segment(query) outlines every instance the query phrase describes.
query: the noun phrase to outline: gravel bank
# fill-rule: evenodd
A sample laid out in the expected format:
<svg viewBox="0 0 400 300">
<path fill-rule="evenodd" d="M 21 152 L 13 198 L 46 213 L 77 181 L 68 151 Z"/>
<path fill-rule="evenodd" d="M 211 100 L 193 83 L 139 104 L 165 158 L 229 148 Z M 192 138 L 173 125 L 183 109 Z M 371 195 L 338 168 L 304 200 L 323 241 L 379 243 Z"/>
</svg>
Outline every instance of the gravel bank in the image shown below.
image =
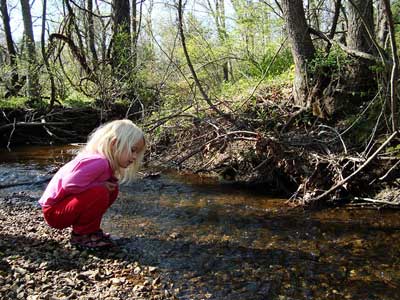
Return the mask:
<svg viewBox="0 0 400 300">
<path fill-rule="evenodd" d="M 49 299 L 53 300 L 62 299 L 177 299 L 173 294 L 173 285 L 163 280 L 160 270 L 153 266 L 140 264 L 124 249 L 125 240 L 117 240 L 118 248 L 114 250 L 97 252 L 89 251 L 79 251 L 69 245 L 70 230 L 59 231 L 48 227 L 44 222 L 40 209 L 34 198 L 25 193 L 16 193 L 0 199 L 0 299 Z"/>
</svg>

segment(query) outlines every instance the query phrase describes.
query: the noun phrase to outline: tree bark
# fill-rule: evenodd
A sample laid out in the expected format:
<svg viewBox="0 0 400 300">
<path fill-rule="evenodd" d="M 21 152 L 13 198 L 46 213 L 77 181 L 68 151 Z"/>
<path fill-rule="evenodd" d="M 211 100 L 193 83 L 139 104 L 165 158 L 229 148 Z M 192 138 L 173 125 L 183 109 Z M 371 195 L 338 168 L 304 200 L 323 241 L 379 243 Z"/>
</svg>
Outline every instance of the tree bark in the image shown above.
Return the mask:
<svg viewBox="0 0 400 300">
<path fill-rule="evenodd" d="M 308 74 L 307 65 L 314 57 L 315 53 L 315 49 L 311 39 L 305 17 L 305 13 L 302 0 L 283 0 L 281 3 L 284 14 L 286 29 L 289 40 L 291 44 L 292 55 L 294 59 L 295 67 L 295 74 L 293 90 L 295 103 L 300 106 L 310 106 L 311 103 L 307 103 L 309 91 L 309 83 L 312 82 L 312 74 Z"/>
<path fill-rule="evenodd" d="M 87 0 L 87 10 L 86 15 L 87 13 L 88 26 L 87 30 L 88 28 L 89 47 L 92 57 L 92 63 L 94 69 L 97 66 L 98 62 L 98 57 L 96 48 L 95 43 L 94 23 L 93 16 L 93 0 Z"/>
<path fill-rule="evenodd" d="M 137 5 L 136 0 L 132 0 L 131 7 L 131 44 L 132 58 L 132 62 L 134 69 L 137 65 L 137 44 L 138 34 Z"/>
<path fill-rule="evenodd" d="M 379 0 L 377 3 L 377 14 L 376 12 L 377 17 L 376 24 L 377 40 L 380 46 L 385 49 L 389 30 L 387 16 L 384 10 L 385 4 L 384 5 L 384 0 Z"/>
<path fill-rule="evenodd" d="M 228 120 L 234 123 L 230 115 L 228 115 L 218 109 L 213 103 L 207 94 L 202 85 L 195 71 L 188 52 L 186 44 L 186 41 L 183 29 L 183 11 L 182 0 L 178 0 L 178 28 L 181 40 L 183 51 L 189 68 L 193 77 L 194 81 L 200 92 L 203 98 L 214 112 Z"/>
<path fill-rule="evenodd" d="M 19 90 L 18 85 L 18 69 L 16 61 L 17 55 L 14 45 L 11 29 L 10 22 L 10 18 L 8 13 L 7 4 L 7 0 L 0 0 L 0 8 L 2 16 L 3 23 L 8 53 L 10 66 L 11 66 L 11 78 L 10 87 L 8 92 L 5 96 L 16 96 Z"/>
<path fill-rule="evenodd" d="M 47 0 L 43 0 L 42 18 L 41 45 L 41 49 L 43 60 L 47 70 L 50 81 L 50 101 L 48 109 L 50 111 L 52 108 L 56 100 L 56 90 L 53 72 L 52 71 L 49 62 L 45 47 L 45 30 L 47 11 Z"/>
<path fill-rule="evenodd" d="M 341 0 L 338 0 L 334 1 L 334 16 L 333 16 L 331 28 L 328 37 L 329 39 L 333 39 L 335 35 L 338 22 L 339 18 L 340 11 L 341 5 Z M 329 53 L 332 44 L 329 42 L 325 50 L 327 54 L 328 53 Z"/>
<path fill-rule="evenodd" d="M 347 5 L 348 15 L 347 46 L 352 50 L 370 54 L 377 53 L 373 41 L 374 37 L 373 24 L 373 0 L 350 0 Z M 363 59 L 356 59 L 352 64 L 348 66 L 348 71 L 346 77 L 346 89 L 356 95 L 352 100 L 353 104 L 350 106 L 355 106 L 363 100 L 363 97 L 357 96 L 360 92 L 371 91 L 375 90 L 376 85 L 372 71 L 370 70 L 371 62 Z"/>
<path fill-rule="evenodd" d="M 131 53 L 130 48 L 131 44 L 130 43 L 131 38 L 130 31 L 130 9 L 129 0 L 113 0 L 112 4 L 113 14 L 113 30 L 112 61 L 112 65 L 115 76 L 119 79 L 127 78 L 129 74 Z"/>
<path fill-rule="evenodd" d="M 224 0 L 216 0 L 217 2 L 216 1 L 217 7 L 216 5 L 217 28 L 218 34 L 220 41 L 221 44 L 224 45 L 228 37 L 227 35 L 226 24 L 225 8 L 224 4 Z M 229 62 L 228 60 L 223 63 L 223 68 L 222 66 L 224 79 L 226 81 L 230 80 L 229 79 Z"/>
<path fill-rule="evenodd" d="M 347 7 L 348 9 L 348 34 L 347 45 L 351 48 L 356 49 L 363 52 L 369 53 L 373 53 L 373 44 L 370 35 L 369 37 L 368 30 L 372 33 L 373 31 L 373 9 L 372 0 L 351 0 Z"/>
<path fill-rule="evenodd" d="M 38 68 L 33 30 L 32 23 L 31 13 L 30 9 L 29 0 L 20 0 L 23 20 L 24 26 L 24 34 L 28 64 L 27 81 L 27 94 L 30 104 L 37 104 L 40 100 L 39 73 L 37 69 Z"/>
<path fill-rule="evenodd" d="M 398 93 L 397 93 L 399 73 L 399 59 L 397 51 L 397 47 L 395 37 L 395 33 L 394 22 L 390 2 L 389 0 L 383 0 L 383 5 L 385 14 L 388 21 L 388 27 L 390 38 L 392 53 L 393 60 L 393 64 L 390 79 L 390 85 L 391 103 L 390 108 L 391 106 L 392 132 L 399 130 L 397 105 L 398 99 Z"/>
</svg>

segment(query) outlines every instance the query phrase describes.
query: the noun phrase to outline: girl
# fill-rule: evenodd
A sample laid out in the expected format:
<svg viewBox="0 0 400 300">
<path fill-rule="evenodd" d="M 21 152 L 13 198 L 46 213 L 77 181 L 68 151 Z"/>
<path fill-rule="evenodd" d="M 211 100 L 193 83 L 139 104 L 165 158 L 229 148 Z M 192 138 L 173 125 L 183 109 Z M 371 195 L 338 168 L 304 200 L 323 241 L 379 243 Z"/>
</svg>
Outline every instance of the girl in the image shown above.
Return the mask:
<svg viewBox="0 0 400 300">
<path fill-rule="evenodd" d="M 73 160 L 64 165 L 54 176 L 49 183 L 44 193 L 39 201 L 46 221 L 53 228 L 62 229 L 72 226 L 72 230 L 70 242 L 74 246 L 93 249 L 113 246 L 110 236 L 100 229 L 101 218 L 116 199 L 118 194 L 118 179 L 122 182 L 128 182 L 133 179 L 141 163 L 145 149 L 145 139 L 142 130 L 129 120 L 125 119 L 109 122 L 99 127 L 90 135 L 86 145 Z"/>
</svg>

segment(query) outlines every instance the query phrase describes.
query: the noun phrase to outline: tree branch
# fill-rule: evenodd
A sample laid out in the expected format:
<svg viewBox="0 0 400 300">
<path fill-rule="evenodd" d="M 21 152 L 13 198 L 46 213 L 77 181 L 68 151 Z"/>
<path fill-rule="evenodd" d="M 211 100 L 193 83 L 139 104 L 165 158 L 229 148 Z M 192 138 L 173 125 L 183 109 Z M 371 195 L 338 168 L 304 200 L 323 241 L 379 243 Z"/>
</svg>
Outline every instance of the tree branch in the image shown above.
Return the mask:
<svg viewBox="0 0 400 300">
<path fill-rule="evenodd" d="M 396 131 L 374 152 L 357 170 L 341 181 L 322 194 L 314 198 L 308 200 L 307 202 L 314 202 L 322 199 L 343 185 L 356 175 L 370 163 L 378 154 L 383 148 L 385 148 L 388 143 L 400 132 Z"/>
<path fill-rule="evenodd" d="M 183 51 L 189 68 L 196 84 L 205 101 L 207 102 L 211 109 L 215 112 L 220 116 L 226 119 L 231 122 L 232 122 L 232 118 L 228 115 L 221 111 L 214 105 L 202 86 L 198 77 L 195 71 L 188 52 L 186 45 L 185 36 L 183 30 L 183 15 L 182 0 L 178 0 L 178 6 L 179 32 L 180 34 Z"/>
</svg>

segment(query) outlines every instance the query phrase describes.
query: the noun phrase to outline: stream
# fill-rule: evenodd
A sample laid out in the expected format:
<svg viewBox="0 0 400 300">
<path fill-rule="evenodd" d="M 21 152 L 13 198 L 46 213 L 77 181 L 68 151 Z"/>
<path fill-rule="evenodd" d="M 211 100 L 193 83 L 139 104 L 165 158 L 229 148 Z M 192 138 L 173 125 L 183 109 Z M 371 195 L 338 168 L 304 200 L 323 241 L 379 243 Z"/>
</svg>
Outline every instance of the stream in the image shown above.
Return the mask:
<svg viewBox="0 0 400 300">
<path fill-rule="evenodd" d="M 237 300 L 282 299 L 400 299 L 400 219 L 397 211 L 348 207 L 332 208 L 321 210 L 305 210 L 289 207 L 283 199 L 277 199 L 248 188 L 244 189 L 213 179 L 190 174 L 180 174 L 174 171 L 163 171 L 160 176 L 143 178 L 132 184 L 122 187 L 119 198 L 106 214 L 101 228 L 124 241 L 124 249 L 135 261 L 157 267 L 174 284 L 173 289 L 178 299 L 233 299 Z M 77 148 L 74 144 L 69 146 L 27 147 L 0 152 L 0 198 L 14 192 L 26 191 L 31 196 L 39 198 L 51 173 L 73 156 Z M 6 188 L 4 187 L 14 183 L 28 183 Z"/>
</svg>

